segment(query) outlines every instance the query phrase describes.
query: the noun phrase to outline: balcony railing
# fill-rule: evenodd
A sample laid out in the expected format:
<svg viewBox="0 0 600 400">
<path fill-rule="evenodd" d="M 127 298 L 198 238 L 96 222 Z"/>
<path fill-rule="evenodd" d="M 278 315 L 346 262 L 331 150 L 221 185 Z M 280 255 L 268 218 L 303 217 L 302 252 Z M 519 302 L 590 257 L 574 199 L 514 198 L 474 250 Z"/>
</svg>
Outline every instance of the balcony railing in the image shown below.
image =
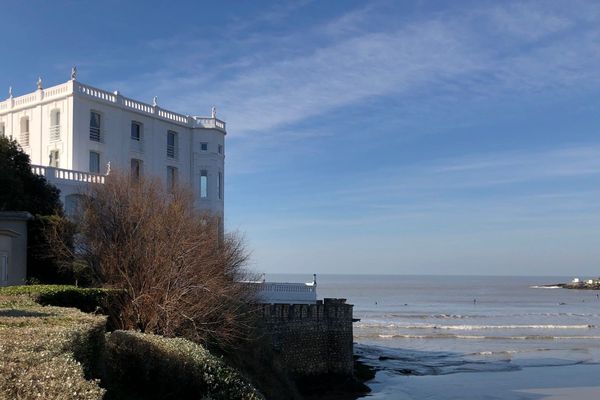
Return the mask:
<svg viewBox="0 0 600 400">
<path fill-rule="evenodd" d="M 61 126 L 59 125 L 55 125 L 50 127 L 50 141 L 58 141 L 60 140 L 61 130 Z"/>
<path fill-rule="evenodd" d="M 32 165 L 32 173 L 43 176 L 51 183 L 69 182 L 94 183 L 98 183 L 102 184 L 105 183 L 105 175 L 79 171 L 36 165 Z"/>
<path fill-rule="evenodd" d="M 20 135 L 19 141 L 21 145 L 21 146 L 28 147 L 29 145 L 29 137 L 30 139 L 29 131 L 25 132 L 21 132 Z"/>
<path fill-rule="evenodd" d="M 94 127 L 90 127 L 90 140 L 100 142 L 101 140 L 100 128 Z"/>
<path fill-rule="evenodd" d="M 199 126 L 205 128 L 219 129 L 225 131 L 226 127 L 225 122 L 216 118 L 208 118 L 194 117 L 194 120 L 197 126 Z"/>
<path fill-rule="evenodd" d="M 172 145 L 167 145 L 167 157 L 170 158 L 176 158 L 176 146 Z"/>
</svg>

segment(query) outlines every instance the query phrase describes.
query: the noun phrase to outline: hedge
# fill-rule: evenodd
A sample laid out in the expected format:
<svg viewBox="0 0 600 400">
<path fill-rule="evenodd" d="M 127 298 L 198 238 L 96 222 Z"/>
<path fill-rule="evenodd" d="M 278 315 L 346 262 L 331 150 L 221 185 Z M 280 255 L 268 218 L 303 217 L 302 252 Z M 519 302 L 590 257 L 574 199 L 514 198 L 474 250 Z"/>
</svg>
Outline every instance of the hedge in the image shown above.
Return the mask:
<svg viewBox="0 0 600 400">
<path fill-rule="evenodd" d="M 21 295 L 29 297 L 39 304 L 56 306 L 61 307 L 73 307 L 85 312 L 94 312 L 99 308 L 104 310 L 110 300 L 110 296 L 117 291 L 107 289 L 91 288 L 84 288 L 68 285 L 26 285 L 22 286 L 15 286 L 0 288 L 0 296 L 16 296 Z"/>
<path fill-rule="evenodd" d="M 86 374 L 91 375 L 96 366 L 93 361 L 98 359 L 97 351 L 102 346 L 104 335 L 105 317 L 82 313 L 75 309 L 52 307 L 42 307 L 26 297 L 5 297 L 0 297 L 0 399 L 8 399 L 31 400 L 35 399 L 86 400 L 101 400 L 105 392 L 96 380 L 86 379 Z"/>
<path fill-rule="evenodd" d="M 263 399 L 263 396 L 234 369 L 228 366 L 220 359 L 199 345 L 182 338 L 167 338 L 160 336 L 130 331 L 116 331 L 106 335 L 106 360 L 108 392 L 107 399 L 133 398 L 150 400 L 155 399 L 197 399 L 201 398 L 254 400 Z"/>
</svg>

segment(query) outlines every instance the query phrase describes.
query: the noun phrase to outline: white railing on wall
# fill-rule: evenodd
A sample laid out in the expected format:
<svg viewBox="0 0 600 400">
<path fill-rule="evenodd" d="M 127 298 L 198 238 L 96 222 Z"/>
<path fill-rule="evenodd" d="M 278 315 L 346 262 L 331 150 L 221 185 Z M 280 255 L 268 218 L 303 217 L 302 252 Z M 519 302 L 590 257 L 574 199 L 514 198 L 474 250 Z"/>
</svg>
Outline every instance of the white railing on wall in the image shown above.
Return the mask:
<svg viewBox="0 0 600 400">
<path fill-rule="evenodd" d="M 312 304 L 316 303 L 317 295 L 317 286 L 313 284 L 295 283 L 265 282 L 253 282 L 248 284 L 254 285 L 259 302 L 266 303 L 308 304 Z"/>
<path fill-rule="evenodd" d="M 195 125 L 199 127 L 225 130 L 225 122 L 215 118 L 206 118 L 194 117 Z"/>
<path fill-rule="evenodd" d="M 65 95 L 65 94 L 69 93 L 69 82 L 63 84 L 48 88 L 43 90 L 43 98 L 46 99 L 52 97 Z"/>
<path fill-rule="evenodd" d="M 87 183 L 98 183 L 102 184 L 105 183 L 105 175 L 79 171 L 36 165 L 32 165 L 32 172 L 35 174 L 44 176 L 50 183 L 61 181 L 65 181 Z"/>
<path fill-rule="evenodd" d="M 68 81 L 70 82 L 55 86 L 22 96 L 8 99 L 4 101 L 0 102 L 0 111 L 4 112 L 12 109 L 29 107 L 33 105 L 54 97 L 65 96 L 73 93 L 100 101 L 123 107 L 139 113 L 159 118 L 182 125 L 194 128 L 198 128 L 217 129 L 225 132 L 226 128 L 225 122 L 215 118 L 192 117 L 163 109 L 157 106 L 137 101 L 123 96 L 116 92 L 111 92 L 93 87 L 76 81 Z"/>
<path fill-rule="evenodd" d="M 143 112 L 144 113 L 150 114 L 154 114 L 154 109 L 151 105 L 143 103 L 127 98 L 123 98 L 123 105 L 127 108 Z"/>
<path fill-rule="evenodd" d="M 13 99 L 14 101 L 14 106 L 16 107 L 28 104 L 37 101 L 37 96 L 34 92 L 34 94 L 31 94 L 23 96 L 18 97 Z"/>
<path fill-rule="evenodd" d="M 181 123 L 188 124 L 190 123 L 190 118 L 187 116 L 173 112 L 161 109 L 159 109 L 157 115 L 162 118 L 173 121 Z"/>
<path fill-rule="evenodd" d="M 77 93 L 101 100 L 109 102 L 114 103 L 116 102 L 117 96 L 113 93 L 99 89 L 86 85 L 74 81 L 74 92 Z"/>
<path fill-rule="evenodd" d="M 265 282 L 261 284 L 261 291 L 272 292 L 295 293 L 316 293 L 316 286 L 312 285 L 313 286 L 302 283 L 289 283 L 269 282 Z"/>
</svg>

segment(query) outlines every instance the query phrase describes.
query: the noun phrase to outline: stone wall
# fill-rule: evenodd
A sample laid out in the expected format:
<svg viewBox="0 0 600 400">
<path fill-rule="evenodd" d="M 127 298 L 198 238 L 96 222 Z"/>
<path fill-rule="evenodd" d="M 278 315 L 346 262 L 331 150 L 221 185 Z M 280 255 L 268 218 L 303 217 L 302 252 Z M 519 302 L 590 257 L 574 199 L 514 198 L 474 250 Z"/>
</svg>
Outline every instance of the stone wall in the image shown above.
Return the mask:
<svg viewBox="0 0 600 400">
<path fill-rule="evenodd" d="M 314 304 L 262 304 L 262 317 L 266 331 L 270 337 L 274 351 L 279 353 L 290 373 L 298 377 L 316 376 L 329 374 L 350 376 L 353 372 L 353 358 L 352 305 L 346 303 L 346 299 L 325 299 Z"/>
</svg>

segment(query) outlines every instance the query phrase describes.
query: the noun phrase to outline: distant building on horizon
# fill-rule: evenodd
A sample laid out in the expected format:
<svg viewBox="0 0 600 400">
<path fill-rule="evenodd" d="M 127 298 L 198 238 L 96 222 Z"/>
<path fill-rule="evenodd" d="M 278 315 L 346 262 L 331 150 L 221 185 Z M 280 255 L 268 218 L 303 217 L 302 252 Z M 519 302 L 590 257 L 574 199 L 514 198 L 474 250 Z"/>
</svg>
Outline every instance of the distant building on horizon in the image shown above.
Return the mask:
<svg viewBox="0 0 600 400">
<path fill-rule="evenodd" d="M 151 105 L 125 97 L 117 91 L 109 92 L 78 82 L 74 67 L 70 80 L 65 83 L 47 88 L 38 79 L 36 92 L 13 98 L 11 87 L 7 100 L 0 101 L 0 134 L 15 139 L 30 157 L 34 172 L 45 176 L 49 182 L 61 189 L 61 198 L 68 212 L 76 204 L 82 184 L 103 182 L 110 169 L 129 171 L 133 177 L 143 175 L 159 177 L 168 188 L 178 183 L 191 187 L 195 194 L 195 206 L 198 210 L 211 212 L 219 218 L 222 227 L 224 210 L 224 169 L 226 124 L 217 117 L 214 107 L 210 117 L 188 116 L 161 108 L 156 97 Z"/>
</svg>

